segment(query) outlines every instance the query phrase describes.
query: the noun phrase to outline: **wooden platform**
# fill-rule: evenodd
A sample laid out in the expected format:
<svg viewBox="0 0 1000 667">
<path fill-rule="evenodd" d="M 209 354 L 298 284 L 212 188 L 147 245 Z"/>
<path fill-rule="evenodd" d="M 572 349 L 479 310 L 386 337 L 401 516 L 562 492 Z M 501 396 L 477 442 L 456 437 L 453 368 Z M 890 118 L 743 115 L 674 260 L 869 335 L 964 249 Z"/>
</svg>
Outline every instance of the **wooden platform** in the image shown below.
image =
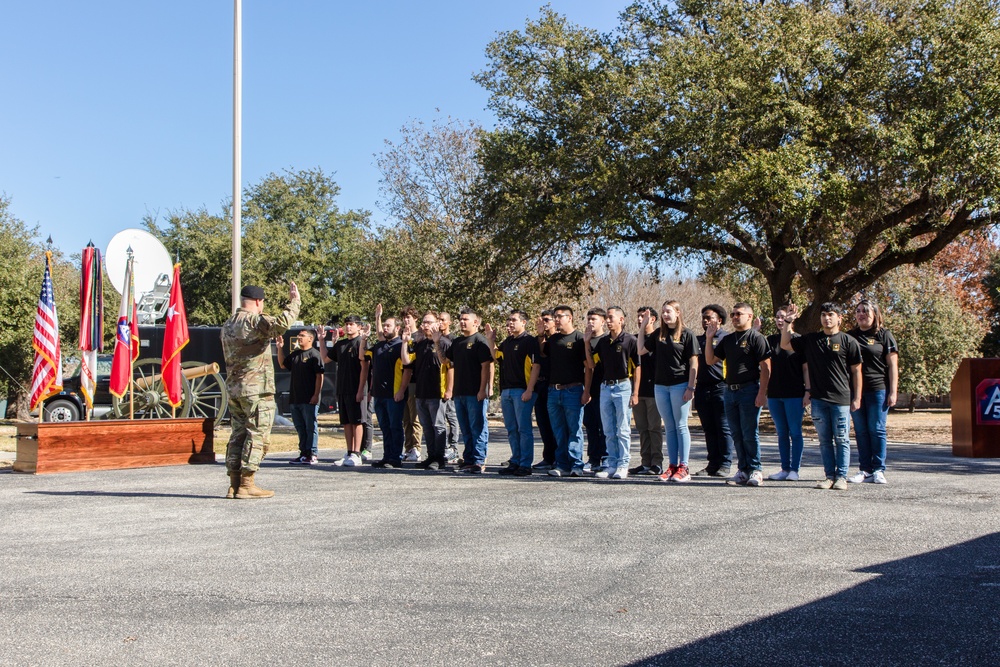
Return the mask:
<svg viewBox="0 0 1000 667">
<path fill-rule="evenodd" d="M 102 420 L 87 422 L 53 423 L 21 423 L 17 425 L 17 451 L 13 471 L 29 473 L 47 473 L 176 465 L 215 462 L 213 446 L 213 420 L 209 418 L 192 419 L 142 420 Z"/>
</svg>

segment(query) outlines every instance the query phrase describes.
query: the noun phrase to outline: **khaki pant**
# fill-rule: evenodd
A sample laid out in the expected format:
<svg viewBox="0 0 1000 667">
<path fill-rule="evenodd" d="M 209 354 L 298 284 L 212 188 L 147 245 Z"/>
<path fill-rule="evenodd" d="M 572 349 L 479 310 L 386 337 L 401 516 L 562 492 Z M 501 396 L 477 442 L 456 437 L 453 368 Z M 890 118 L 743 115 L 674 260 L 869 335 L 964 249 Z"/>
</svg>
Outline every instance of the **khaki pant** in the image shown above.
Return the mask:
<svg viewBox="0 0 1000 667">
<path fill-rule="evenodd" d="M 409 450 L 414 449 L 420 453 L 423 430 L 419 420 L 416 406 L 415 385 L 411 383 L 409 389 L 403 413 L 404 440 L 404 451 L 408 452 Z"/>
<path fill-rule="evenodd" d="M 272 394 L 230 398 L 229 411 L 231 417 L 232 433 L 227 445 L 226 458 L 227 472 L 256 472 L 268 449 L 271 431 L 276 413 L 276 405 Z"/>
</svg>

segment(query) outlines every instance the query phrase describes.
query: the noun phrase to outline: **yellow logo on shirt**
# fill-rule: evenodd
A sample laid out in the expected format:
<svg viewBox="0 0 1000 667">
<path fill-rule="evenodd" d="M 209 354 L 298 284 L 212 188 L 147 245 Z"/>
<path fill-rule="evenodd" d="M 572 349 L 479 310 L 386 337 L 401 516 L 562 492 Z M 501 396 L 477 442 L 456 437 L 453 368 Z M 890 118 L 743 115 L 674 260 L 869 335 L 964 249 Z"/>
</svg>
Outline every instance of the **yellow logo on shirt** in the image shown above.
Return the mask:
<svg viewBox="0 0 1000 667">
<path fill-rule="evenodd" d="M 840 350 L 840 344 L 838 343 L 833 343 L 831 346 L 832 351 L 837 352 Z"/>
</svg>

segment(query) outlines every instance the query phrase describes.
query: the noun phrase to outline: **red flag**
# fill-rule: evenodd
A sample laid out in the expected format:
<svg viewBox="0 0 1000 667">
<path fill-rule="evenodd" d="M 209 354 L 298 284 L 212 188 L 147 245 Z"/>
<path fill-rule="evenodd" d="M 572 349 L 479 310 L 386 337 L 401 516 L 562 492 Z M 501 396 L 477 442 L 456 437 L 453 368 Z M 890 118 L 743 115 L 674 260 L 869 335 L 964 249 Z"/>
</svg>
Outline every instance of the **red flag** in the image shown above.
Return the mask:
<svg viewBox="0 0 1000 667">
<path fill-rule="evenodd" d="M 188 330 L 185 310 L 180 282 L 180 264 L 175 264 L 172 284 L 166 318 L 161 370 L 163 384 L 167 393 L 168 401 L 174 409 L 183 402 L 183 383 L 181 373 L 181 351 L 189 342 Z"/>
<path fill-rule="evenodd" d="M 50 269 L 51 252 L 46 252 L 46 263 L 41 291 L 37 307 L 32 344 L 35 351 L 30 396 L 30 409 L 34 410 L 38 406 L 47 398 L 62 391 L 62 367 L 59 328 Z"/>
<path fill-rule="evenodd" d="M 130 255 L 127 261 L 122 300 L 116 327 L 116 336 L 109 391 L 121 400 L 127 394 L 132 378 L 132 362 L 138 357 L 138 336 L 136 312 L 136 306 L 134 298 L 133 260 Z"/>
<path fill-rule="evenodd" d="M 96 393 L 97 361 L 98 352 L 103 352 L 103 282 L 101 252 L 90 243 L 82 252 L 82 265 L 80 289 L 80 300 L 81 310 L 79 348 L 81 352 L 80 379 L 80 391 L 84 398 L 89 409 L 93 409 L 93 398 Z"/>
</svg>

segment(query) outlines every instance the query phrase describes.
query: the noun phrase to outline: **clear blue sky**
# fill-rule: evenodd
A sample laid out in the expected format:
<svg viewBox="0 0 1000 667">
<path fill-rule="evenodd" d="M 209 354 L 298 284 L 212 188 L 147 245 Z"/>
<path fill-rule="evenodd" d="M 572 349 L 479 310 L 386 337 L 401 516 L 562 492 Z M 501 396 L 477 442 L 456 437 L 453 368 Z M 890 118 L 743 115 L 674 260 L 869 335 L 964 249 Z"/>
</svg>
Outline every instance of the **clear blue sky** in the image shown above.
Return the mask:
<svg viewBox="0 0 1000 667">
<path fill-rule="evenodd" d="M 176 0 L 170 2 L 35 0 L 7 3 L 0 28 L 0 129 L 0 192 L 12 199 L 11 211 L 67 253 L 76 252 L 91 239 L 103 249 L 118 230 L 140 226 L 143 215 L 203 207 L 216 214 L 231 195 L 233 1 Z M 341 187 L 341 209 L 368 209 L 379 222 L 385 215 L 376 208 L 379 175 L 372 159 L 406 122 L 443 115 L 493 125 L 486 94 L 470 77 L 485 67 L 484 47 L 501 31 L 524 28 L 525 20 L 539 16 L 540 0 L 345 3 L 335 0 L 243 1 L 243 185 L 255 183 L 270 172 L 318 167 L 333 175 Z M 603 31 L 612 30 L 627 2 L 623 0 L 552 0 L 551 6 L 573 22 Z"/>
</svg>

